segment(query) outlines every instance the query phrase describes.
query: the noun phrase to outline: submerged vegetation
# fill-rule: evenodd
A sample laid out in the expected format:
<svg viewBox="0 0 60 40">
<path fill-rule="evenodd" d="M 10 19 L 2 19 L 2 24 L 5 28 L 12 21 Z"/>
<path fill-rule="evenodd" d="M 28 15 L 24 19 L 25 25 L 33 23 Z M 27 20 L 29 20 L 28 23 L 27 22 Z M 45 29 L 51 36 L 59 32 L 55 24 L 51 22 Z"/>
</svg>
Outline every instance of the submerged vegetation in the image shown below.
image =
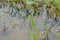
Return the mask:
<svg viewBox="0 0 60 40">
<path fill-rule="evenodd" d="M 37 16 L 39 19 L 39 16 L 43 15 L 44 9 L 46 10 L 47 18 L 47 19 L 44 23 L 43 21 L 43 27 L 45 31 L 45 33 L 42 33 L 45 35 L 43 39 L 42 40 L 49 40 L 49 35 L 51 31 L 54 27 L 55 26 L 52 24 L 53 23 L 49 21 L 50 18 L 54 20 L 53 21 L 57 22 L 60 21 L 60 0 L 0 0 L 0 8 L 3 8 L 1 6 L 3 3 L 3 6 L 9 5 L 9 7 L 13 9 L 9 10 L 9 12 L 8 12 L 12 17 L 16 17 L 17 13 L 18 15 L 18 16 L 23 18 L 24 20 L 22 24 L 23 24 L 26 18 L 29 18 L 30 20 L 33 31 L 31 30 L 30 34 L 31 40 L 41 40 L 41 38 L 40 39 L 41 32 L 39 30 L 37 33 L 37 26 L 34 18 Z M 56 40 L 60 40 L 60 33 L 57 33 L 56 38 Z M 53 26 L 48 27 L 50 28 L 46 27 L 47 22 L 48 23 L 52 23 L 50 24 L 53 25 Z M 16 10 L 16 12 L 13 12 L 14 7 Z M 58 27 L 60 23 L 60 22 L 59 22 Z M 6 30 L 5 28 L 4 30 Z M 7 12 L 6 11 L 6 13 L 7 13 Z M 48 19 L 48 22 L 47 21 Z M 56 28 L 57 28 L 57 27 L 56 26 Z"/>
</svg>

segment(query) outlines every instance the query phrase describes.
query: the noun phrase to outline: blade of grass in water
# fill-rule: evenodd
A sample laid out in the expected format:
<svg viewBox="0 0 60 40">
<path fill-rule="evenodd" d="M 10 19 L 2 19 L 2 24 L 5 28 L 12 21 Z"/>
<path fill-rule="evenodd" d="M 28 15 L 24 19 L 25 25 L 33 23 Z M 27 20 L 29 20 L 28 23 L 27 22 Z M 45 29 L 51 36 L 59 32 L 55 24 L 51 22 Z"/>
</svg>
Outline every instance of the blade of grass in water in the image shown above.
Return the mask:
<svg viewBox="0 0 60 40">
<path fill-rule="evenodd" d="M 36 25 L 33 15 L 30 15 L 31 25 L 34 31 L 35 33 L 36 31 Z"/>
<path fill-rule="evenodd" d="M 31 21 L 31 25 L 34 31 L 34 34 L 32 34 L 32 32 L 30 32 L 30 36 L 32 37 L 32 40 L 37 40 L 37 36 L 36 36 L 36 24 L 34 20 L 34 18 L 33 15 L 29 15 Z M 32 36 L 33 35 L 33 36 Z"/>
<path fill-rule="evenodd" d="M 40 40 L 40 32 L 36 33 L 36 29 L 37 27 L 35 22 L 34 17 L 33 15 L 29 15 L 31 21 L 31 25 L 34 31 L 33 35 L 31 31 L 30 33 L 30 37 L 32 37 L 32 40 Z"/>
</svg>

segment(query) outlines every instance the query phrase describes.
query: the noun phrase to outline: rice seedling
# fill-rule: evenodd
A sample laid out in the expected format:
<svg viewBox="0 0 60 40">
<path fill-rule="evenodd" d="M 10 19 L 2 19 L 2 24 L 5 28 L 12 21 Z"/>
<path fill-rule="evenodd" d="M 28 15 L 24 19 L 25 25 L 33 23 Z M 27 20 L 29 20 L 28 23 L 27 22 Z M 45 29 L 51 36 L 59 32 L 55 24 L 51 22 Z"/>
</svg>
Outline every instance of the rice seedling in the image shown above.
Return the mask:
<svg viewBox="0 0 60 40">
<path fill-rule="evenodd" d="M 33 38 L 30 40 L 40 40 L 40 32 L 36 33 L 37 31 L 36 32 L 37 28 L 36 30 L 37 27 L 35 22 L 34 17 L 33 15 L 29 15 L 31 21 L 31 25 L 34 32 L 30 32 L 30 36 Z"/>
</svg>

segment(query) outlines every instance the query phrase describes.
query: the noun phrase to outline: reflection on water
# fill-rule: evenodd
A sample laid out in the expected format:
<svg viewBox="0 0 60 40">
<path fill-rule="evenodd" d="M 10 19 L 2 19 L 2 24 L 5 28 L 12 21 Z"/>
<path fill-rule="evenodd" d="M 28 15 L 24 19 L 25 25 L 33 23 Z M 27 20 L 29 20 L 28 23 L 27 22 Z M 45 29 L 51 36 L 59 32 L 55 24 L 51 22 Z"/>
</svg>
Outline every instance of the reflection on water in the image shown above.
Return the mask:
<svg viewBox="0 0 60 40">
<path fill-rule="evenodd" d="M 8 6 L 0 8 L 0 40 L 29 40 L 29 32 L 28 31 L 30 27 L 30 24 L 29 24 L 29 18 L 28 19 L 26 19 L 26 21 L 24 21 L 24 19 L 20 17 L 18 18 L 19 15 L 18 14 L 13 17 L 14 14 L 19 13 L 19 12 L 16 12 L 17 10 L 13 8 L 13 12 L 11 11 L 11 9 L 10 9 L 11 7 Z M 39 18 L 35 18 L 35 20 L 37 24 L 37 29 L 40 30 L 41 32 L 46 31 L 44 30 L 42 22 L 46 22 L 47 21 L 47 14 L 46 14 L 46 9 L 44 9 L 44 11 L 43 11 L 41 16 L 39 16 Z M 50 40 L 55 40 L 55 35 L 56 35 L 56 33 L 54 28 L 52 29 L 53 31 L 52 30 L 49 37 L 50 37 Z M 55 22 L 55 21 L 53 21 L 53 19 L 50 19 L 48 21 L 52 22 L 53 25 L 56 25 L 54 26 L 56 28 L 55 26 L 59 25 L 59 22 Z M 51 23 L 47 23 L 47 28 L 49 28 L 51 26 L 52 26 Z M 2 31 L 3 30 L 3 25 L 5 25 L 6 28 L 7 28 L 5 31 Z M 23 13 L 25 15 L 25 12 L 20 12 L 20 13 Z M 21 26 L 22 23 L 24 21 L 23 25 Z M 13 13 L 11 14 L 11 12 Z M 13 15 L 11 16 L 11 15 Z M 17 16 L 18 15 L 18 16 Z M 41 17 L 42 16 L 42 17 Z M 21 29 L 21 30 L 20 30 Z"/>
<path fill-rule="evenodd" d="M 12 32 L 7 30 L 3 32 L 2 31 L 2 36 L 6 36 L 5 37 L 9 35 L 9 34 Z"/>
</svg>

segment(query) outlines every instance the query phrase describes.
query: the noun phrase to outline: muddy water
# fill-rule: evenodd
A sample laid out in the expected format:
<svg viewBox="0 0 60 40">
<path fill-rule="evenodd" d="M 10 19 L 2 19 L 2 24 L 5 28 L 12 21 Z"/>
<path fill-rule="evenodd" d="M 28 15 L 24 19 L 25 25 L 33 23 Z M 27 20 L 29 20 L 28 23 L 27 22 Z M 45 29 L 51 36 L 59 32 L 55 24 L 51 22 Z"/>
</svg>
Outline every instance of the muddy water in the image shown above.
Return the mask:
<svg viewBox="0 0 60 40">
<path fill-rule="evenodd" d="M 11 14 L 12 10 L 11 10 L 11 7 L 7 6 L 0 8 L 0 40 L 30 40 L 30 36 L 29 36 L 29 29 L 32 28 L 30 27 L 30 21 L 29 21 L 29 18 L 28 18 L 24 21 L 24 19 L 22 17 L 18 17 L 19 15 L 18 14 L 15 17 L 12 17 L 14 13 L 15 15 L 16 9 L 13 8 L 13 14 Z M 35 17 L 35 20 L 37 25 L 37 32 L 39 29 L 41 32 L 44 32 L 45 31 L 43 27 L 43 25 L 42 22 L 44 22 L 47 21 L 47 15 L 46 15 L 46 10 L 44 9 L 44 11 L 42 12 L 43 14 L 39 18 Z M 56 29 L 53 28 L 49 36 L 49 40 L 56 40 L 56 37 L 55 37 L 56 36 Z M 55 21 L 53 21 L 53 19 L 49 19 L 50 20 L 50 22 L 52 22 L 53 25 L 54 25 L 54 27 L 56 28 L 55 26 L 59 25 L 59 22 L 55 22 Z M 47 28 L 49 28 L 51 26 L 52 26 L 51 23 L 47 23 Z M 22 22 L 24 22 L 22 23 Z M 21 25 L 23 25 L 21 26 Z M 3 5 L 2 5 L 3 6 Z M 10 11 L 9 10 L 10 10 Z M 24 12 L 23 12 L 24 13 Z M 12 15 L 12 16 L 11 16 Z"/>
<path fill-rule="evenodd" d="M 4 9 L 4 7 L 0 9 L 0 40 L 29 40 L 30 39 L 28 29 L 29 24 L 28 26 L 28 20 L 25 25 L 22 25 L 23 20 L 24 22 L 23 18 L 19 18 L 19 19 L 16 17 L 10 17 L 12 16 L 8 13 L 4 13 L 9 11 L 9 7 L 8 6 L 6 7 Z M 21 30 L 20 25 L 24 26 L 23 27 Z M 6 28 L 6 30 L 5 31 L 2 29 Z M 27 25 L 27 26 L 26 27 L 26 25 Z"/>
<path fill-rule="evenodd" d="M 21 23 L 22 24 L 23 20 L 24 19 L 18 19 L 15 17 L 11 18 L 13 17 L 9 17 L 9 14 L 6 18 L 7 13 L 6 16 L 4 12 L 4 14 L 1 18 L 0 16 L 0 40 L 29 40 L 29 35 L 28 28 L 29 24 L 28 26 L 28 20 L 24 26 L 23 24 L 22 27 L 24 28 L 20 28 Z M 5 28 L 8 28 L 4 31 L 3 32 L 4 27 L 5 25 Z M 1 12 L 1 14 L 2 14 L 2 13 Z M 16 24 L 16 25 L 15 26 L 15 24 Z M 27 26 L 26 27 L 26 25 L 27 25 Z"/>
</svg>

